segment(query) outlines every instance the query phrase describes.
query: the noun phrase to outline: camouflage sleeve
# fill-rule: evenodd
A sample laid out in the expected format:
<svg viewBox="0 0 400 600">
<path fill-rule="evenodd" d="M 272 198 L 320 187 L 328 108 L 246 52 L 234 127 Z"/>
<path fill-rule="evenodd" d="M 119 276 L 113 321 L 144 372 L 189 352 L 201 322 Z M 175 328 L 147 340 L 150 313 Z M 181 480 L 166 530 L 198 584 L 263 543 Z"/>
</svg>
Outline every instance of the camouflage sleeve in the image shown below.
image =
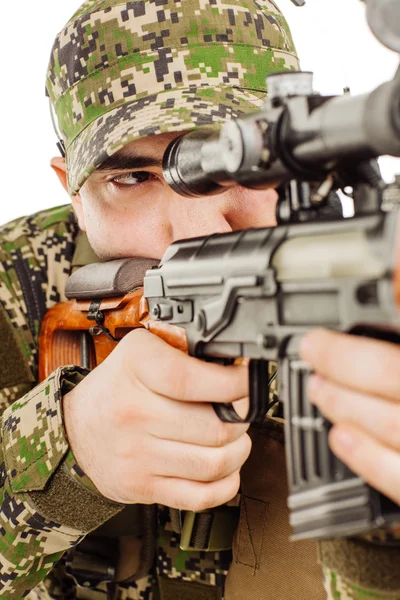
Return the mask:
<svg viewBox="0 0 400 600">
<path fill-rule="evenodd" d="M 22 599 L 42 580 L 66 550 L 80 542 L 82 537 L 99 526 L 121 510 L 122 506 L 107 500 L 85 483 L 85 476 L 78 468 L 69 449 L 62 422 L 61 403 L 62 394 L 80 381 L 86 372 L 76 367 L 65 367 L 57 370 L 45 381 L 30 391 L 5 410 L 2 421 L 0 453 L 0 596 L 5 600 Z"/>
</svg>

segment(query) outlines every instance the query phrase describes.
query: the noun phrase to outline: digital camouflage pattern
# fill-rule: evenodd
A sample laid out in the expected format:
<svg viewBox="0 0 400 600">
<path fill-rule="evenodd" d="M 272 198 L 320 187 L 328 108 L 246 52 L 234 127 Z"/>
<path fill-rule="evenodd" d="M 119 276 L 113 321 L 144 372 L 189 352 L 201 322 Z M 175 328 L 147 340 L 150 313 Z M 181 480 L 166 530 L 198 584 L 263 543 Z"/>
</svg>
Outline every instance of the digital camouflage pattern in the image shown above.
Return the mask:
<svg viewBox="0 0 400 600">
<path fill-rule="evenodd" d="M 44 385 L 34 387 L 37 377 L 37 351 L 40 322 L 46 309 L 64 297 L 63 292 L 73 251 L 73 239 L 76 227 L 70 208 L 62 208 L 44 212 L 31 218 L 16 220 L 0 230 L 0 303 L 6 314 L 25 362 L 25 381 L 7 381 L 11 373 L 5 372 L 3 360 L 0 370 L 1 387 L 0 406 L 3 414 L 2 443 L 0 447 L 0 554 L 1 558 L 0 581 L 0 594 L 2 598 L 20 598 L 36 585 L 69 546 L 79 540 L 83 533 L 47 519 L 36 510 L 25 490 L 43 488 L 68 449 L 63 430 L 59 404 L 61 371 L 54 373 Z"/>
<path fill-rule="evenodd" d="M 56 39 L 52 52 L 47 78 L 47 90 L 55 109 L 66 147 L 70 194 L 77 193 L 89 175 L 108 157 L 135 139 L 163 132 L 182 131 L 201 125 L 216 124 L 259 108 L 266 93 L 265 77 L 268 73 L 300 67 L 287 23 L 273 0 L 139 0 L 128 2 L 117 0 L 87 1 L 76 13 Z"/>
<path fill-rule="evenodd" d="M 0 398 L 3 408 L 3 437 L 0 447 L 0 596 L 5 600 L 51 600 L 76 600 L 75 584 L 65 575 L 64 552 L 79 543 L 88 532 L 101 524 L 101 520 L 92 522 L 98 506 L 98 498 L 75 462 L 64 435 L 60 410 L 61 387 L 63 378 L 69 380 L 77 369 L 60 368 L 44 383 L 37 386 L 37 344 L 41 313 L 65 297 L 63 292 L 71 267 L 77 228 L 71 207 L 63 207 L 45 211 L 28 218 L 18 220 L 0 229 L 1 252 L 0 273 L 0 305 L 6 308 L 10 326 L 21 333 L 20 342 L 30 378 L 16 386 L 11 383 L 0 391 Z M 195 582 L 223 588 L 231 559 L 230 551 L 214 553 L 180 551 L 178 535 L 172 531 L 168 510 L 160 505 L 158 512 L 159 532 L 156 563 L 149 574 L 133 584 L 119 585 L 114 596 L 119 600 L 156 600 L 157 577 Z M 92 519 L 78 528 L 70 527 L 75 515 L 48 516 L 37 509 L 38 499 L 48 493 L 51 474 L 57 475 L 63 468 L 72 481 L 78 481 L 90 496 Z M 394 600 L 400 598 L 400 593 L 363 589 L 345 580 L 324 566 L 327 600 Z M 392 547 L 400 537 L 399 528 L 385 532 L 374 532 L 368 540 Z M 36 284 L 38 307 L 37 320 L 33 318 L 31 300 L 26 299 L 22 277 L 31 279 Z M 57 490 L 57 482 L 51 493 L 64 494 L 66 488 Z M 81 512 L 83 507 L 79 503 L 71 512 Z M 0 363 L 0 377 L 4 377 L 4 367 Z"/>
<path fill-rule="evenodd" d="M 400 600 L 400 590 L 385 593 L 381 591 L 358 586 L 343 578 L 329 568 L 325 567 L 323 568 L 324 578 L 324 584 L 327 595 L 327 600 Z"/>
<path fill-rule="evenodd" d="M 74 584 L 66 575 L 62 557 L 65 551 L 79 543 L 88 531 L 94 529 L 93 524 L 77 529 L 39 512 L 35 505 L 37 490 L 46 496 L 49 480 L 53 474 L 64 468 L 73 480 L 78 480 L 91 493 L 93 486 L 76 466 L 65 437 L 60 406 L 62 378 L 69 379 L 77 368 L 60 368 L 44 382 L 37 386 L 38 336 L 41 319 L 46 310 L 57 302 L 65 300 L 64 289 L 70 272 L 78 229 L 73 214 L 72 207 L 68 206 L 44 211 L 31 217 L 19 219 L 0 229 L 1 252 L 0 273 L 0 305 L 6 309 L 10 327 L 22 333 L 20 341 L 29 375 L 28 381 L 17 386 L 11 385 L 0 390 L 0 398 L 3 416 L 0 459 L 0 596 L 5 600 L 15 600 L 26 597 L 30 600 L 48 600 L 52 598 L 71 600 L 76 597 Z M 222 586 L 229 567 L 231 553 L 182 552 L 179 548 L 178 537 L 171 529 L 168 509 L 160 506 L 158 519 L 160 531 L 156 564 L 152 573 L 133 584 L 117 587 L 116 598 L 123 600 L 152 600 L 157 575 L 176 579 Z M 94 492 L 91 497 L 92 512 L 96 514 L 96 497 Z M 33 282 L 36 292 L 24 287 L 29 279 Z M 74 506 L 73 512 L 82 511 L 82 506 Z M 0 378 L 4 377 L 4 369 L 0 363 Z M 103 521 L 97 520 L 96 527 Z"/>
<path fill-rule="evenodd" d="M 259 107 L 266 95 L 265 76 L 268 72 L 299 68 L 296 53 L 287 25 L 273 0 L 136 0 L 123 3 L 119 0 L 87 0 L 56 39 L 48 69 L 47 90 L 55 109 L 66 145 L 70 193 L 76 193 L 93 170 L 110 155 L 134 139 L 167 131 L 180 131 L 200 125 L 217 124 Z M 51 305 L 64 300 L 65 284 L 70 273 L 78 228 L 71 207 L 60 207 L 20 219 L 0 229 L 0 329 L 2 341 L 0 355 L 0 412 L 3 416 L 0 445 L 0 596 L 5 600 L 62 600 L 76 600 L 75 584 L 65 573 L 65 551 L 75 546 L 121 507 L 102 498 L 75 462 L 64 433 L 60 400 L 65 390 L 78 383 L 85 373 L 77 368 L 61 367 L 43 383 L 37 386 L 38 338 L 41 320 Z M 173 533 L 167 508 L 158 507 L 159 531 L 156 560 L 152 571 L 134 584 L 119 585 L 114 596 L 120 600 L 159 600 L 156 594 L 158 578 L 194 582 L 223 588 L 231 559 L 231 553 L 181 552 L 177 534 Z M 329 600 L 393 599 L 391 595 L 354 587 L 325 567 L 326 587 Z"/>
</svg>

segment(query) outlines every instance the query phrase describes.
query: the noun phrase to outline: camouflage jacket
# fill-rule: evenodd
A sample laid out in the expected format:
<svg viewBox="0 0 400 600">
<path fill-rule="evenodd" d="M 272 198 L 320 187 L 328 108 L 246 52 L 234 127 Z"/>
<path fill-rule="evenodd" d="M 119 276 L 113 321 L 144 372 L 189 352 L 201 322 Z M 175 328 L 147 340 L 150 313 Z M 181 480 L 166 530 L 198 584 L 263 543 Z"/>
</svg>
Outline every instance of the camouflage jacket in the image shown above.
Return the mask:
<svg viewBox="0 0 400 600">
<path fill-rule="evenodd" d="M 121 507 L 101 496 L 76 464 L 64 432 L 61 405 L 61 396 L 85 376 L 83 369 L 71 366 L 59 368 L 43 383 L 37 384 L 39 327 L 44 314 L 54 304 L 65 299 L 63 292 L 72 267 L 78 230 L 71 206 L 48 210 L 13 222 L 0 229 L 1 248 L 0 279 L 0 408 L 3 415 L 0 451 L 0 595 L 4 600 L 61 598 L 72 599 L 76 597 L 74 582 L 65 575 L 63 556 L 67 550 L 77 545 L 89 533 L 120 511 Z M 217 553 L 209 552 L 186 553 L 179 550 L 178 539 L 171 529 L 166 508 L 159 507 L 158 521 L 159 527 L 156 563 L 146 576 L 133 583 L 119 586 L 114 598 L 130 600 L 140 599 L 154 600 L 158 599 L 157 582 L 163 577 L 169 580 L 184 580 L 216 587 L 222 590 L 217 597 L 222 598 L 225 578 L 232 558 L 229 551 Z M 400 591 L 390 583 L 383 594 L 371 589 L 362 589 L 358 583 L 351 583 L 324 564 L 325 582 L 328 597 L 333 599 L 370 598 L 385 600 L 400 598 Z M 329 562 L 329 546 L 322 555 L 323 563 Z"/>
<path fill-rule="evenodd" d="M 14 221 L 0 229 L 1 249 L 0 278 L 0 331 L 2 340 L 0 354 L 0 406 L 3 417 L 0 451 L 0 528 L 0 596 L 7 600 L 22 599 L 75 598 L 74 583 L 65 575 L 62 557 L 65 551 L 81 542 L 87 533 L 97 529 L 101 524 L 120 511 L 120 506 L 103 498 L 76 465 L 64 432 L 60 400 L 63 394 L 83 378 L 86 372 L 80 368 L 68 367 L 58 369 L 44 382 L 38 385 L 38 340 L 41 320 L 48 308 L 65 299 L 64 288 L 72 269 L 78 228 L 71 206 L 63 206 Z M 116 596 L 130 600 L 155 598 L 155 574 L 176 579 L 187 579 L 222 587 L 231 557 L 231 552 L 186 554 L 177 550 L 176 536 L 168 525 L 168 512 L 159 507 L 158 521 L 163 534 L 159 536 L 157 566 L 145 577 L 134 583 L 120 587 Z"/>
</svg>

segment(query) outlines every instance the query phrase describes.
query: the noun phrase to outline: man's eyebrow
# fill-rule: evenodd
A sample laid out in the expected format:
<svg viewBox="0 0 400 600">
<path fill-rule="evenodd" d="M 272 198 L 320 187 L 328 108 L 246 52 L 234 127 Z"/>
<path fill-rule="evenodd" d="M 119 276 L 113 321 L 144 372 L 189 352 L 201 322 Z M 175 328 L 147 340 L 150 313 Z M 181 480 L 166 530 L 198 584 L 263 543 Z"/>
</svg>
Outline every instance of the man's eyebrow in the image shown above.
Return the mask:
<svg viewBox="0 0 400 600">
<path fill-rule="evenodd" d="M 116 153 L 118 154 L 113 155 L 100 165 L 97 170 L 100 171 L 128 170 L 132 171 L 149 167 L 162 167 L 162 159 L 137 155 L 126 155 Z"/>
</svg>

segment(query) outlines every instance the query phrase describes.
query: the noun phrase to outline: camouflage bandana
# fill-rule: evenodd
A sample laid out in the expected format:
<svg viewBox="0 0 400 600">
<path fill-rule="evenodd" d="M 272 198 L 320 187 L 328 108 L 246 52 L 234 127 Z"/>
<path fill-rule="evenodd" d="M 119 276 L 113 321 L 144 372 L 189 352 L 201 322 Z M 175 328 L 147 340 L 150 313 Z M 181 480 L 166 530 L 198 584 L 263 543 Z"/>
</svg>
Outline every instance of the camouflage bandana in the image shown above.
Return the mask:
<svg viewBox="0 0 400 600">
<path fill-rule="evenodd" d="M 66 147 L 69 191 L 74 196 L 87 179 L 108 157 L 136 139 L 166 132 L 178 132 L 204 125 L 217 124 L 260 108 L 266 93 L 265 77 L 268 73 L 299 68 L 295 48 L 286 22 L 273 0 L 137 0 L 129 2 L 118 0 L 87 0 L 75 14 L 55 41 L 47 76 L 47 91 L 54 106 Z"/>
</svg>

